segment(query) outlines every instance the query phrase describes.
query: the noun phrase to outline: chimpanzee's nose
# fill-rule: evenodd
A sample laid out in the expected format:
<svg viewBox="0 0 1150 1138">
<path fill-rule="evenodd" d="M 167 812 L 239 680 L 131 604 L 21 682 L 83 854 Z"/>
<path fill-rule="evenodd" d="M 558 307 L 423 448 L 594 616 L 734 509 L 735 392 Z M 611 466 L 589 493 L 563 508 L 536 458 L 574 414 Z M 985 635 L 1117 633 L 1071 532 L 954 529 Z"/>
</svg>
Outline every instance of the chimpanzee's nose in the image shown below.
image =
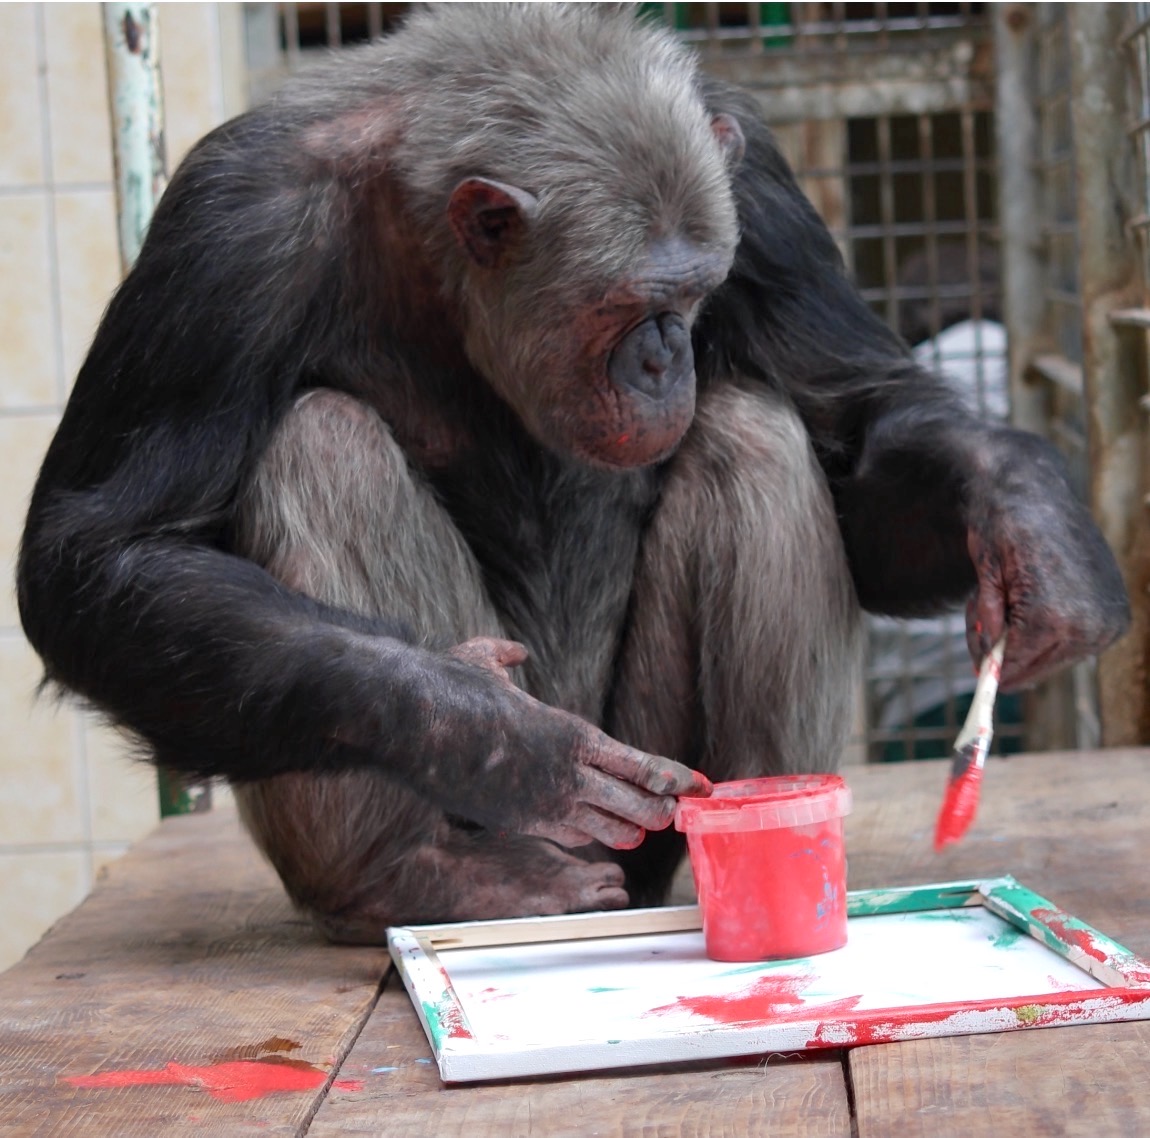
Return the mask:
<svg viewBox="0 0 1150 1138">
<path fill-rule="evenodd" d="M 617 346 L 610 359 L 608 373 L 613 382 L 639 391 L 653 398 L 662 398 L 693 372 L 693 357 L 689 330 L 684 320 L 678 314 L 664 313 L 650 318 L 632 330 Z"/>
</svg>

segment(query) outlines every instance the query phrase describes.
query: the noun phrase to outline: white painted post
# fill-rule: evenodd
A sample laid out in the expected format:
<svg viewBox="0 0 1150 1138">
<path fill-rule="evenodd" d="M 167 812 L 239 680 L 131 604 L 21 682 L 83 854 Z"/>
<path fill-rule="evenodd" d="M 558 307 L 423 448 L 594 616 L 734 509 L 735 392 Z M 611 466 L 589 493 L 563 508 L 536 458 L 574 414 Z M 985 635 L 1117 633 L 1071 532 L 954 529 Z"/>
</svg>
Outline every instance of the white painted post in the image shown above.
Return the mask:
<svg viewBox="0 0 1150 1138">
<path fill-rule="evenodd" d="M 160 70 L 157 4 L 104 3 L 104 35 L 107 64 L 118 211 L 119 241 L 123 273 L 127 273 L 139 253 L 153 210 L 164 189 L 167 178 L 162 90 Z"/>
</svg>

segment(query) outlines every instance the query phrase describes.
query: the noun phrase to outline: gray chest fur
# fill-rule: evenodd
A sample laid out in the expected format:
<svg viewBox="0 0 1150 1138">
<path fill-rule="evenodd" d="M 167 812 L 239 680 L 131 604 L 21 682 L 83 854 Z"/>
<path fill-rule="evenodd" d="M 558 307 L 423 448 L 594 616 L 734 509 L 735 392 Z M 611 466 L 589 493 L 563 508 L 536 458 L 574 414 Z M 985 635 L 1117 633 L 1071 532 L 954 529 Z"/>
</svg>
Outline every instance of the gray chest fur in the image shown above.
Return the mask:
<svg viewBox="0 0 1150 1138">
<path fill-rule="evenodd" d="M 590 470 L 550 457 L 536 458 L 525 468 L 502 471 L 507 478 L 498 499 L 485 494 L 485 479 L 460 482 L 448 496 L 450 508 L 483 568 L 486 588 L 509 635 L 525 644 L 531 654 L 522 672 L 527 690 L 545 702 L 600 722 L 626 620 L 642 530 L 657 494 L 657 475 L 649 470 L 616 473 Z"/>
</svg>

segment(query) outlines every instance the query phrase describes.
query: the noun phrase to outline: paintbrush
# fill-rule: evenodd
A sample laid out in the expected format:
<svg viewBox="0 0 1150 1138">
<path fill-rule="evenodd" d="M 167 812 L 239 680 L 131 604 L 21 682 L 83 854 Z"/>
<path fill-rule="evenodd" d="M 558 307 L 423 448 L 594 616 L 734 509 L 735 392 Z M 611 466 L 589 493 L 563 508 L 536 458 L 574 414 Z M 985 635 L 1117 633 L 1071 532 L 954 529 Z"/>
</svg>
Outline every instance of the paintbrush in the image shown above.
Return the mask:
<svg viewBox="0 0 1150 1138">
<path fill-rule="evenodd" d="M 983 771 L 993 732 L 993 710 L 1000 677 L 1005 645 L 1005 634 L 994 646 L 982 663 L 968 715 L 954 745 L 954 755 L 945 797 L 937 818 L 934 842 L 936 852 L 961 839 L 972 824 L 977 810 Z"/>
</svg>

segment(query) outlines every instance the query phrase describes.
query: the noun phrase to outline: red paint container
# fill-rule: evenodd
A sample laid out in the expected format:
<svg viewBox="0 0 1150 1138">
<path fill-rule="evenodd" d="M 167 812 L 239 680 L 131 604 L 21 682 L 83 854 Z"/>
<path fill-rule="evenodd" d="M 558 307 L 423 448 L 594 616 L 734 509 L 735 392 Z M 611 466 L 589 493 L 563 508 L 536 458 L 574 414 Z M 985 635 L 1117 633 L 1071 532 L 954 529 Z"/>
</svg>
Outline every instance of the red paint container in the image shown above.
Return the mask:
<svg viewBox="0 0 1150 1138">
<path fill-rule="evenodd" d="M 702 914 L 707 956 L 719 961 L 750 961 L 799 958 L 843 947 L 847 940 L 846 871 L 842 820 L 851 809 L 851 794 L 841 777 L 832 775 L 795 775 L 716 784 L 711 798 L 681 798 L 674 823 L 685 834 Z"/>
</svg>

